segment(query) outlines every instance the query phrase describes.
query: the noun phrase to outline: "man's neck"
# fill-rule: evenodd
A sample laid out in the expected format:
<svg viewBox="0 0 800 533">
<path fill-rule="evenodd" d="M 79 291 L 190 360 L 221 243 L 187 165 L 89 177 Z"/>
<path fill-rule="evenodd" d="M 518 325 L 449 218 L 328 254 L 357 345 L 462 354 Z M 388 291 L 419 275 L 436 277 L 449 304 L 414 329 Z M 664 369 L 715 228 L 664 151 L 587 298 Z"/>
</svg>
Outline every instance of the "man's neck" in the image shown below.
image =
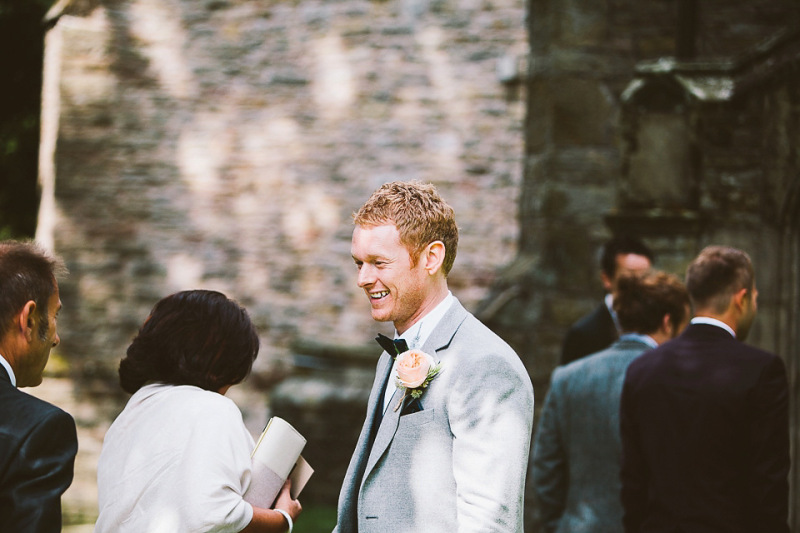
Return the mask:
<svg viewBox="0 0 800 533">
<path fill-rule="evenodd" d="M 410 348 L 415 349 L 421 349 L 451 306 L 455 298 L 448 292 L 445 298 L 433 309 L 407 329 L 404 334 L 399 334 L 402 338 L 406 340 Z"/>
<path fill-rule="evenodd" d="M 417 324 L 435 309 L 450 293 L 446 283 L 445 283 L 437 288 L 426 300 L 419 308 L 412 319 L 405 324 L 398 326 L 397 322 L 394 324 L 396 331 L 400 336 Z"/>
</svg>

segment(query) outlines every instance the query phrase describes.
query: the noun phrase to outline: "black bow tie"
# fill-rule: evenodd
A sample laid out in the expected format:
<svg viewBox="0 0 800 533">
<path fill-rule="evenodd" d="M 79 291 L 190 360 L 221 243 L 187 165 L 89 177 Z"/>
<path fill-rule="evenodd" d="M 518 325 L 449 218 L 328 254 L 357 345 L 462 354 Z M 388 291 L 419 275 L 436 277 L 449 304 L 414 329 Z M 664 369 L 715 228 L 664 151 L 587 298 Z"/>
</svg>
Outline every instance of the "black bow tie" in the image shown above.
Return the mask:
<svg viewBox="0 0 800 533">
<path fill-rule="evenodd" d="M 409 350 L 406 342 L 404 339 L 392 339 L 379 333 L 375 339 L 382 348 L 394 358 L 397 356 Z"/>
</svg>

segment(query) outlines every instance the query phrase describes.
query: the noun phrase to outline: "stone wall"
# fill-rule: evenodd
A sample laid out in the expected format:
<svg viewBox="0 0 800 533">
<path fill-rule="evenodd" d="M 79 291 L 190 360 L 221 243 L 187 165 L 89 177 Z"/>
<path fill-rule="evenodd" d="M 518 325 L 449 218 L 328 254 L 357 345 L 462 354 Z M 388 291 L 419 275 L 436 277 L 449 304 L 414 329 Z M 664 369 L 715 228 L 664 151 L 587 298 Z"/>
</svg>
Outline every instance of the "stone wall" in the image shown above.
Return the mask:
<svg viewBox="0 0 800 533">
<path fill-rule="evenodd" d="M 48 62 L 56 63 L 49 81 L 50 122 L 54 167 L 54 205 L 47 205 L 38 235 L 65 256 L 73 273 L 62 288 L 70 313 L 65 313 L 64 354 L 84 367 L 115 361 L 154 301 L 173 290 L 199 286 L 219 288 L 247 305 L 264 334 L 265 354 L 285 352 L 288 341 L 304 335 L 358 344 L 369 340 L 371 326 L 363 297 L 356 288 L 349 250 L 350 214 L 383 181 L 415 178 L 435 182 L 457 211 L 463 237 L 451 284 L 470 307 L 480 300 L 497 267 L 512 258 L 517 242 L 516 201 L 521 172 L 523 103 L 498 78 L 497 69 L 525 51 L 524 7 L 515 1 L 358 1 L 337 2 L 132 0 L 103 2 L 80 16 L 64 15 L 48 36 Z"/>
<path fill-rule="evenodd" d="M 190 288 L 214 288 L 236 298 L 248 308 L 261 334 L 262 348 L 256 371 L 246 385 L 231 391 L 255 434 L 273 408 L 264 392 L 291 373 L 304 372 L 296 346 L 310 341 L 377 353 L 372 337 L 391 326 L 373 324 L 350 257 L 351 213 L 383 182 L 399 179 L 431 180 L 455 209 L 461 232 L 458 258 L 450 278 L 451 289 L 470 308 L 475 308 L 493 282 L 497 268 L 513 259 L 518 243 L 517 202 L 522 171 L 524 95 L 519 76 L 527 46 L 523 0 L 74 0 L 48 15 L 52 28 L 47 35 L 40 176 L 43 194 L 37 237 L 65 257 L 71 273 L 60 285 L 64 307 L 60 324 L 62 340 L 50 370 L 75 377 L 78 420 L 87 440 L 78 459 L 89 483 L 104 429 L 123 399 L 114 380 L 117 362 L 154 302 L 170 292 Z M 330 503 L 341 465 L 330 475 L 318 460 L 319 493 Z M 75 516 L 92 514 L 91 486 L 78 496 L 75 488 Z M 351 450 L 350 440 L 338 433 L 309 445 Z M 349 402 L 363 408 L 362 389 Z"/>
</svg>

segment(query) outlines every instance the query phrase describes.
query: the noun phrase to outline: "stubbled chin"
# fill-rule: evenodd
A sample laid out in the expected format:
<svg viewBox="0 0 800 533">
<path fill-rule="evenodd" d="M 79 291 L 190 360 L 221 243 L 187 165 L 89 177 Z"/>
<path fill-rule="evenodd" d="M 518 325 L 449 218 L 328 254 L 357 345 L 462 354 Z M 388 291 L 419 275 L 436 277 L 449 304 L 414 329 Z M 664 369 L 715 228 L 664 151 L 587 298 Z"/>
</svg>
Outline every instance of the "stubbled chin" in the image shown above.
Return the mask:
<svg viewBox="0 0 800 533">
<path fill-rule="evenodd" d="M 387 321 L 389 320 L 388 315 L 389 314 L 380 309 L 377 309 L 373 307 L 371 312 L 373 320 L 381 322 Z"/>
<path fill-rule="evenodd" d="M 387 306 L 387 298 L 379 300 L 371 300 L 371 313 L 373 320 L 382 322 L 389 320 L 390 311 Z"/>
</svg>

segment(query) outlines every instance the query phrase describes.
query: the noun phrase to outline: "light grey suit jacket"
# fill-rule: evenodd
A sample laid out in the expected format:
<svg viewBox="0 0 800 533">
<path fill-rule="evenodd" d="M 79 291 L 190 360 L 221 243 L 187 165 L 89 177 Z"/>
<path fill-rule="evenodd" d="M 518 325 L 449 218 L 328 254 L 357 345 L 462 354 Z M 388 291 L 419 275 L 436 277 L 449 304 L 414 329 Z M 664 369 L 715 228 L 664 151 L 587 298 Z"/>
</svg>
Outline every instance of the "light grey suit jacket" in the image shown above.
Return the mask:
<svg viewBox="0 0 800 533">
<path fill-rule="evenodd" d="M 422 348 L 441 364 L 441 371 L 421 396 L 422 410 L 410 414 L 392 410 L 400 395 L 395 394 L 380 424 L 370 451 L 368 441 L 376 409 L 382 408 L 381 387 L 392 358 L 385 352 L 381 355 L 369 400 L 366 419 L 343 483 L 338 506 L 338 523 L 334 531 L 340 533 L 387 533 L 522 532 L 524 491 L 533 417 L 533 388 L 526 370 L 513 350 L 456 301 L 447 312 Z M 387 386 L 394 387 L 393 376 Z"/>
<path fill-rule="evenodd" d="M 619 425 L 620 397 L 627 367 L 630 362 L 651 347 L 642 341 L 623 337 L 605 350 L 555 369 L 535 437 L 533 451 L 533 479 L 543 523 L 546 533 L 619 533 L 622 529 L 622 518 L 620 468 L 621 441 Z"/>
</svg>

